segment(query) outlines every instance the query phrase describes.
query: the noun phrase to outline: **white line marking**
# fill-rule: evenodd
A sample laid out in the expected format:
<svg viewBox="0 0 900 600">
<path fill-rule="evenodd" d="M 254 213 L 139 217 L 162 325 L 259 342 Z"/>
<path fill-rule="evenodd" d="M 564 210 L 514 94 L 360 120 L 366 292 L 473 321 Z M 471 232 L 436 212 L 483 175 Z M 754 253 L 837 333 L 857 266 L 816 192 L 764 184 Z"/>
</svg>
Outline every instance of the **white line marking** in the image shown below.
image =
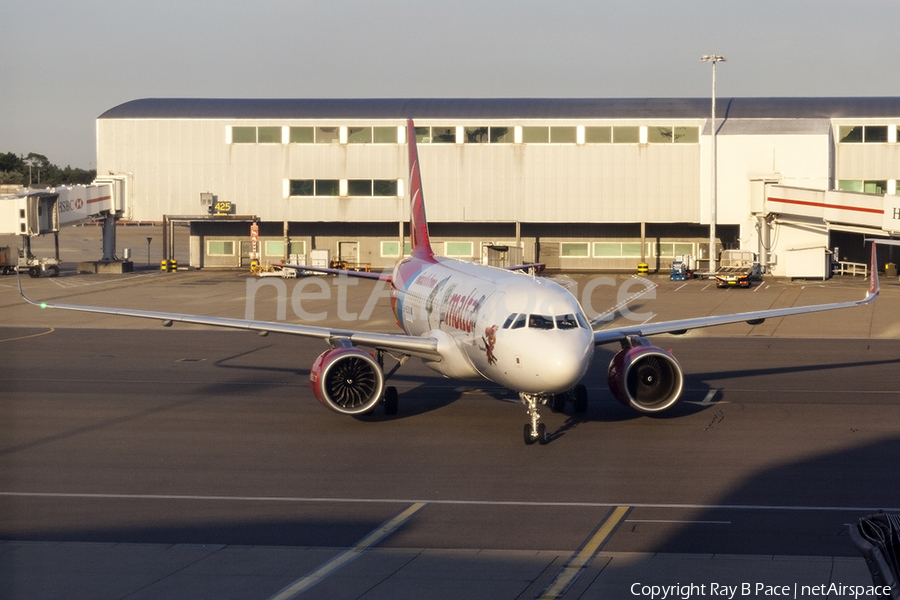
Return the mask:
<svg viewBox="0 0 900 600">
<path fill-rule="evenodd" d="M 674 291 L 676 292 L 680 290 L 689 284 L 685 283 L 675 289 Z"/>
<path fill-rule="evenodd" d="M 675 520 L 653 519 L 626 519 L 625 522 L 632 523 L 662 523 L 685 524 L 732 524 L 732 521 L 720 521 L 698 520 Z"/>
<path fill-rule="evenodd" d="M 742 504 L 726 505 L 704 504 L 666 503 L 563 502 L 462 500 L 419 500 L 384 498 L 339 498 L 319 497 L 241 496 L 134 494 L 70 493 L 35 492 L 0 492 L 0 497 L 95 499 L 170 500 L 183 501 L 275 502 L 294 503 L 392 504 L 403 504 L 407 505 L 420 503 L 438 505 L 475 506 L 561 507 L 566 508 L 608 508 L 626 505 L 635 508 L 655 508 L 721 510 L 831 511 L 868 512 L 900 512 L 900 507 L 799 506 L 793 505 L 758 505 Z"/>
<path fill-rule="evenodd" d="M 334 572 L 348 564 L 357 558 L 370 548 L 398 529 L 416 513 L 427 505 L 426 503 L 415 503 L 382 525 L 360 541 L 353 547 L 330 560 L 314 571 L 291 584 L 269 598 L 269 600 L 291 600 L 322 581 Z"/>
<path fill-rule="evenodd" d="M 702 406 L 710 406 L 714 403 L 712 401 L 718 391 L 719 390 L 714 389 L 710 389 L 707 393 L 703 400 L 699 402 L 695 401 L 684 401 L 687 403 Z M 724 401 L 720 403 L 728 403 Z"/>
</svg>

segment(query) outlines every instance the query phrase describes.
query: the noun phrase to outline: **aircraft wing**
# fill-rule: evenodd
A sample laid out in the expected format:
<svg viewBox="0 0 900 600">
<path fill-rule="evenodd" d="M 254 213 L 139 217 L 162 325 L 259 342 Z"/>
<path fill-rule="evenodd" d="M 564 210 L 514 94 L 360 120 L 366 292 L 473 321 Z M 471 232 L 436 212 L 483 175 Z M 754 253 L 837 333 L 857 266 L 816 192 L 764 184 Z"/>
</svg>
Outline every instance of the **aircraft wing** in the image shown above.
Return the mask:
<svg viewBox="0 0 900 600">
<path fill-rule="evenodd" d="M 522 271 L 534 269 L 542 270 L 546 266 L 545 263 L 525 263 L 518 265 L 503 267 L 505 270 L 512 271 Z"/>
<path fill-rule="evenodd" d="M 170 326 L 176 322 L 249 330 L 264 333 L 273 332 L 320 339 L 334 345 L 348 341 L 353 345 L 393 351 L 438 361 L 441 357 L 436 339 L 425 337 L 416 337 L 399 334 L 365 332 L 297 324 L 164 312 L 67 304 L 35 301 L 27 297 L 24 293 L 19 278 L 19 291 L 25 301 L 38 307 L 153 319 L 162 321 L 164 326 Z"/>
<path fill-rule="evenodd" d="M 275 264 L 274 266 L 286 269 L 291 269 L 337 275 L 342 275 L 392 282 L 392 275 L 388 272 L 381 273 L 322 267 L 312 267 L 303 265 L 283 264 Z"/>
<path fill-rule="evenodd" d="M 743 322 L 754 325 L 763 323 L 766 319 L 838 309 L 868 304 L 874 301 L 880 291 L 878 279 L 875 245 L 873 242 L 872 252 L 870 285 L 865 297 L 860 300 L 798 307 L 794 307 L 685 319 L 653 323 L 648 323 L 594 331 L 594 344 L 598 345 L 620 341 L 629 336 L 648 336 L 667 333 L 672 334 L 682 334 L 692 329 Z"/>
</svg>

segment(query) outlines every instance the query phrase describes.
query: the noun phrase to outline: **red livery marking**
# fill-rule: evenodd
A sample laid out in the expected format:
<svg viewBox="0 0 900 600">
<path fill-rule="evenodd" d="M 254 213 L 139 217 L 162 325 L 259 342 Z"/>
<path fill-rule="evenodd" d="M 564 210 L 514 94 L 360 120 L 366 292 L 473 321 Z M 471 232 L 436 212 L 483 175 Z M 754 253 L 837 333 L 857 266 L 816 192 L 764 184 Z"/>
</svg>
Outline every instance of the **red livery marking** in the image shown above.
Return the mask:
<svg viewBox="0 0 900 600">
<path fill-rule="evenodd" d="M 767 201 L 774 202 L 778 202 L 782 203 L 823 208 L 861 212 L 884 215 L 883 209 L 876 209 L 850 206 L 846 206 L 816 202 L 775 198 L 770 197 Z"/>
</svg>

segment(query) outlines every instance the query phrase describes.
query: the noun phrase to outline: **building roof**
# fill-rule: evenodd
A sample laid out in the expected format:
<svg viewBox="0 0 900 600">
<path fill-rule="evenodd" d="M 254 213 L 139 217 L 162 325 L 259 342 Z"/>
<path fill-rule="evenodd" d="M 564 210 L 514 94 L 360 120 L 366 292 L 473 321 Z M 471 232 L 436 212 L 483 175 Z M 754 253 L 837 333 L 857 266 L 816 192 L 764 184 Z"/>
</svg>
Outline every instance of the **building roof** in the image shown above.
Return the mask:
<svg viewBox="0 0 900 600">
<path fill-rule="evenodd" d="M 483 98 L 408 99 L 396 98 L 356 99 L 226 99 L 204 98 L 145 98 L 127 102 L 107 110 L 98 119 L 436 119 L 571 119 L 576 118 L 607 119 L 675 119 L 706 118 L 710 112 L 710 98 L 645 98 L 641 99 L 581 98 Z M 900 97 L 821 97 L 817 98 L 717 98 L 717 114 L 719 118 L 745 119 L 900 118 Z"/>
</svg>

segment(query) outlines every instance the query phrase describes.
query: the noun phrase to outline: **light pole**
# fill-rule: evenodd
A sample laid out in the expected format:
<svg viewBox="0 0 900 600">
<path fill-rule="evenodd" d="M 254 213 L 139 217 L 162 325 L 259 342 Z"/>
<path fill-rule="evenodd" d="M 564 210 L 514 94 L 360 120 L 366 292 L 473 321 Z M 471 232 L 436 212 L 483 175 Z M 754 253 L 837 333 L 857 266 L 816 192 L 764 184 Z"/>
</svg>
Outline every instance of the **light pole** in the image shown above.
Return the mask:
<svg viewBox="0 0 900 600">
<path fill-rule="evenodd" d="M 711 137 L 711 175 L 709 253 L 710 271 L 715 273 L 716 247 L 717 196 L 717 157 L 716 126 L 716 62 L 726 62 L 725 56 L 713 54 L 711 55 L 703 55 L 700 60 L 704 62 L 712 62 Z"/>
</svg>

